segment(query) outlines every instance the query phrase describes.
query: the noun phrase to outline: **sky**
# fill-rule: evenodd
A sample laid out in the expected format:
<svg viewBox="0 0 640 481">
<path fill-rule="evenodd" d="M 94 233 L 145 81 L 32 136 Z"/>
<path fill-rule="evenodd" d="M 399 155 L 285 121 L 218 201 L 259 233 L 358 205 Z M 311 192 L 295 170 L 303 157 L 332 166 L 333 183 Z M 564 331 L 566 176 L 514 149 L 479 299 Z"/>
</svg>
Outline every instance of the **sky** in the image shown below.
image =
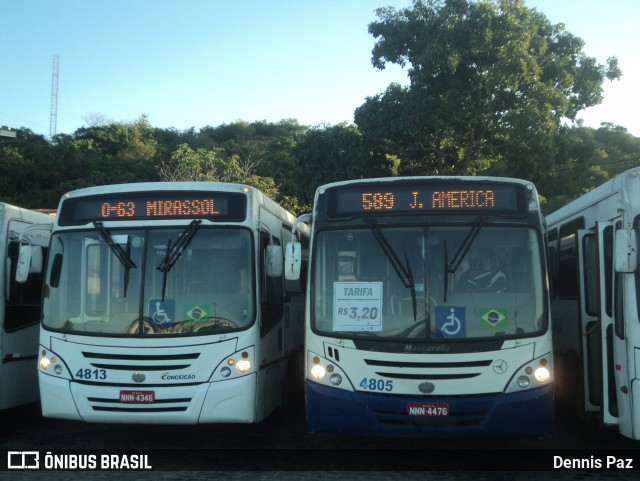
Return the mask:
<svg viewBox="0 0 640 481">
<path fill-rule="evenodd" d="M 0 126 L 28 129 L 48 137 L 51 127 L 53 57 L 59 55 L 56 133 L 70 134 L 98 118 L 120 122 L 132 122 L 145 114 L 153 127 L 182 130 L 247 121 L 276 122 L 290 118 L 311 126 L 353 123 L 354 110 L 370 96 L 383 92 L 391 82 L 407 83 L 406 71 L 392 64 L 382 71 L 371 66 L 371 53 L 375 40 L 366 28 L 376 19 L 375 8 L 387 6 L 408 7 L 413 1 L 407 0 L 0 0 Z M 596 128 L 604 121 L 625 127 L 632 135 L 640 137 L 640 68 L 637 51 L 640 45 L 640 2 L 632 0 L 525 0 L 527 5 L 544 13 L 552 23 L 564 23 L 567 31 L 585 40 L 584 52 L 603 65 L 610 56 L 617 56 L 623 75 L 621 80 L 604 84 L 604 102 L 579 114 L 585 125 Z"/>
</svg>

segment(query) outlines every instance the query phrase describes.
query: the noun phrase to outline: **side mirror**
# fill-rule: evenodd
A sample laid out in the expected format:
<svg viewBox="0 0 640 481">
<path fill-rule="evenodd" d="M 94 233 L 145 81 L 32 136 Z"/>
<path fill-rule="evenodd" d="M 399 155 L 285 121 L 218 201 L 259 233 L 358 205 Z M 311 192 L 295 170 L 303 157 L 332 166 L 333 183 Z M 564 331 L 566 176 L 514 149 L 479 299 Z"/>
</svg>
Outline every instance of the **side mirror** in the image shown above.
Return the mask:
<svg viewBox="0 0 640 481">
<path fill-rule="evenodd" d="M 279 245 L 272 245 L 267 246 L 266 253 L 266 266 L 265 266 L 267 277 L 278 277 L 282 275 L 282 247 Z"/>
<path fill-rule="evenodd" d="M 297 280 L 300 278 L 301 264 L 301 260 L 302 256 L 301 251 L 301 244 L 298 242 L 288 242 L 286 246 L 285 255 L 285 278 L 288 280 Z"/>
<path fill-rule="evenodd" d="M 29 272 L 31 274 L 39 274 L 43 272 L 44 266 L 43 251 L 42 247 L 38 246 L 31 246 L 31 262 Z"/>
<path fill-rule="evenodd" d="M 19 283 L 24 283 L 27 281 L 30 269 L 31 264 L 32 250 L 30 245 L 20 245 L 18 261 L 16 266 L 15 281 Z"/>
<path fill-rule="evenodd" d="M 621 229 L 616 231 L 614 256 L 615 262 L 615 271 L 619 273 L 631 273 L 636 272 L 638 263 L 637 244 L 637 238 L 635 230 L 631 229 Z"/>
</svg>

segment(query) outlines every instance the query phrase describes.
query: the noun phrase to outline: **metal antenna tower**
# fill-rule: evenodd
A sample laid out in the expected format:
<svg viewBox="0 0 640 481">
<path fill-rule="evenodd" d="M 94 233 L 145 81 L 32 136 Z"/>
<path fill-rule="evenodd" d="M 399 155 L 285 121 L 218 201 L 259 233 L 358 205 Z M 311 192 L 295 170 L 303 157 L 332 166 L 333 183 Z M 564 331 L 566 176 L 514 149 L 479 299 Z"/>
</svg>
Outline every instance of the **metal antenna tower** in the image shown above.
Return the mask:
<svg viewBox="0 0 640 481">
<path fill-rule="evenodd" d="M 59 64 L 59 57 L 58 53 L 53 55 L 52 78 L 51 97 L 50 120 L 50 126 L 49 137 L 52 138 L 56 135 L 57 127 L 57 119 L 58 97 Z"/>
</svg>

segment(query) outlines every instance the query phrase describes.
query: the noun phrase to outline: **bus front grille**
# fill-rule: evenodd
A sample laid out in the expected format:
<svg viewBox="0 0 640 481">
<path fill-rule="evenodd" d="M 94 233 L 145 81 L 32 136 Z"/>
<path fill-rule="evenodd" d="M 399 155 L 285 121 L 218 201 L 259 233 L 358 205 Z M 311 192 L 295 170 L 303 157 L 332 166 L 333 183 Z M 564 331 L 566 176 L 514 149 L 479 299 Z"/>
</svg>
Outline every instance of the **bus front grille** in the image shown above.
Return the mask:
<svg viewBox="0 0 640 481">
<path fill-rule="evenodd" d="M 457 380 L 474 378 L 482 374 L 481 369 L 491 365 L 492 360 L 460 361 L 435 362 L 399 361 L 389 361 L 373 359 L 364 359 L 366 364 L 374 368 L 384 368 L 374 373 L 382 377 L 392 379 L 421 380 Z"/>
<path fill-rule="evenodd" d="M 180 370 L 188 368 L 199 358 L 200 352 L 191 352 L 180 354 L 157 354 L 152 355 L 148 354 L 119 354 L 92 352 L 83 351 L 82 354 L 89 362 L 93 368 L 132 371 L 163 371 Z"/>
</svg>

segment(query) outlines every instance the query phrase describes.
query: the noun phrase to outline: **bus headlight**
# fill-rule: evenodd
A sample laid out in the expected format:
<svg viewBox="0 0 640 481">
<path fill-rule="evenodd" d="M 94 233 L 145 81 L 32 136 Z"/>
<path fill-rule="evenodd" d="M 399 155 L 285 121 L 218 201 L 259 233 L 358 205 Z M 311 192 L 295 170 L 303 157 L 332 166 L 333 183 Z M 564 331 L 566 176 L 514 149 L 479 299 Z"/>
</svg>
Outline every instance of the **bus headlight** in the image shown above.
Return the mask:
<svg viewBox="0 0 640 481">
<path fill-rule="evenodd" d="M 220 380 L 231 379 L 249 374 L 253 371 L 255 358 L 254 357 L 254 346 L 250 346 L 238 351 L 225 358 L 217 365 L 211 378 L 211 381 Z"/>
<path fill-rule="evenodd" d="M 518 386 L 523 389 L 525 389 L 529 387 L 530 383 L 530 381 L 528 377 L 526 376 L 520 376 L 517 381 Z"/>
<path fill-rule="evenodd" d="M 326 369 L 321 365 L 317 364 L 312 367 L 310 371 L 313 378 L 317 380 L 322 380 L 326 374 Z"/>
<path fill-rule="evenodd" d="M 45 371 L 47 371 L 51 364 L 51 363 L 50 359 L 46 357 L 42 357 L 40 360 L 40 368 Z"/>
<path fill-rule="evenodd" d="M 328 387 L 349 391 L 354 391 L 354 388 L 346 372 L 340 366 L 336 360 L 329 360 L 311 351 L 307 351 L 306 362 L 306 376 L 307 382 L 312 382 L 324 385 Z"/>
<path fill-rule="evenodd" d="M 506 392 L 515 392 L 527 389 L 533 389 L 543 386 L 552 382 L 551 353 L 533 360 L 523 365 L 513 373 L 511 379 L 506 388 Z"/>
<path fill-rule="evenodd" d="M 247 359 L 240 359 L 236 364 L 236 368 L 239 372 L 244 374 L 245 373 L 249 371 L 251 367 L 251 362 Z"/>
<path fill-rule="evenodd" d="M 549 370 L 545 367 L 541 367 L 537 369 L 536 370 L 534 374 L 534 375 L 537 381 L 541 383 L 545 382 L 550 379 L 550 374 Z"/>
<path fill-rule="evenodd" d="M 61 359 L 46 349 L 42 349 L 40 353 L 38 364 L 40 372 L 53 375 L 70 378 L 69 377 L 66 367 Z"/>
</svg>

